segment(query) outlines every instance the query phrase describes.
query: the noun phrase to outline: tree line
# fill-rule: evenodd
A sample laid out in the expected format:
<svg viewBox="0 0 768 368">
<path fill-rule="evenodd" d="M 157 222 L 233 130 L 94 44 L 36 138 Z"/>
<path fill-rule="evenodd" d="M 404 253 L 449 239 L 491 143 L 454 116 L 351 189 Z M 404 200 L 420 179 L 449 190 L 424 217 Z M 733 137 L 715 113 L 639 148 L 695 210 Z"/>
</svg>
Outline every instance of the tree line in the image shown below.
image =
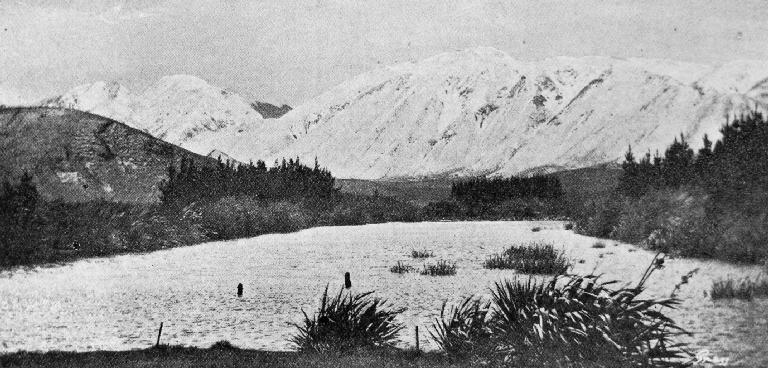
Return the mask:
<svg viewBox="0 0 768 368">
<path fill-rule="evenodd" d="M 651 189 L 676 188 L 685 185 L 694 185 L 702 188 L 721 199 L 738 199 L 740 193 L 755 192 L 768 192 L 768 123 L 760 112 L 753 112 L 724 125 L 720 130 L 722 136 L 714 145 L 708 136 L 704 135 L 702 148 L 695 153 L 682 135 L 667 148 L 662 156 L 657 152 L 652 158 L 649 152 L 637 162 L 630 147 L 622 164 L 623 173 L 620 178 L 619 191 L 626 196 L 640 197 Z"/>
<path fill-rule="evenodd" d="M 492 178 L 478 177 L 458 180 L 453 182 L 451 188 L 451 196 L 459 201 L 472 202 L 497 202 L 510 199 L 527 198 L 542 198 L 546 199 L 557 198 L 563 195 L 563 191 L 562 186 L 558 178 L 552 175 L 536 175 L 529 177 L 523 177 L 513 176 L 506 178 L 498 177 Z"/>
<path fill-rule="evenodd" d="M 276 160 L 273 166 L 268 168 L 264 161 L 238 165 L 230 161 L 223 163 L 220 158 L 217 165 L 196 165 L 192 159 L 182 158 L 178 168 L 173 164 L 168 167 L 168 178 L 160 186 L 161 200 L 164 204 L 183 203 L 207 200 L 214 200 L 228 196 L 247 195 L 263 200 L 274 200 L 304 198 L 315 199 L 327 198 L 337 192 L 334 186 L 335 179 L 328 170 L 319 166 L 316 159 L 313 167 L 305 166 L 298 158 L 280 162 Z"/>
</svg>

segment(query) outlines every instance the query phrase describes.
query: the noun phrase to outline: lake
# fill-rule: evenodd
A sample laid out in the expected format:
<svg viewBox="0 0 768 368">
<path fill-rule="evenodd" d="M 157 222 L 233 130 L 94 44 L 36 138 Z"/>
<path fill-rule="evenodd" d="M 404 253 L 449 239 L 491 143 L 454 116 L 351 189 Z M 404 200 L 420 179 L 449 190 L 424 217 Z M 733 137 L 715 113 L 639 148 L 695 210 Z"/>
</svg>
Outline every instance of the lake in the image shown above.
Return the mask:
<svg viewBox="0 0 768 368">
<path fill-rule="evenodd" d="M 63 265 L 0 272 L 0 350 L 120 350 L 146 347 L 154 344 L 160 322 L 164 322 L 162 343 L 206 346 L 223 339 L 241 347 L 274 350 L 291 350 L 288 340 L 296 331 L 292 324 L 302 321 L 302 309 L 312 314 L 326 285 L 335 293 L 342 288 L 344 272 L 350 272 L 354 291 L 370 291 L 407 310 L 400 320 L 409 327 L 402 333 L 403 346 L 414 346 L 413 326 L 420 326 L 422 347 L 433 348 L 426 329 L 438 315 L 444 299 L 452 303 L 469 294 L 488 295 L 488 287 L 497 281 L 518 276 L 514 271 L 486 270 L 481 265 L 487 257 L 513 244 L 535 241 L 553 242 L 574 260 L 576 273 L 602 272 L 606 278 L 636 283 L 654 255 L 632 245 L 606 241 L 605 249 L 591 248 L 597 239 L 564 230 L 561 222 L 536 221 L 532 222 L 455 222 L 393 223 L 359 226 L 314 228 L 290 234 L 276 234 L 247 239 L 202 244 L 142 254 L 83 260 Z M 714 354 L 748 365 L 768 365 L 768 301 L 713 301 L 705 295 L 714 279 L 730 275 L 739 277 L 758 274 L 760 267 L 690 259 L 671 259 L 650 280 L 647 296 L 668 296 L 681 276 L 693 269 L 701 269 L 678 294 L 685 300 L 679 309 L 667 312 L 682 326 L 695 334 L 689 341 L 695 350 L 708 349 Z M 399 275 L 388 271 L 399 260 L 419 268 L 440 259 L 456 262 L 458 269 L 456 276 L 432 277 L 414 273 Z M 431 250 L 436 257 L 423 260 L 410 259 L 411 250 Z M 238 282 L 244 284 L 244 295 L 238 299 L 236 292 Z"/>
</svg>

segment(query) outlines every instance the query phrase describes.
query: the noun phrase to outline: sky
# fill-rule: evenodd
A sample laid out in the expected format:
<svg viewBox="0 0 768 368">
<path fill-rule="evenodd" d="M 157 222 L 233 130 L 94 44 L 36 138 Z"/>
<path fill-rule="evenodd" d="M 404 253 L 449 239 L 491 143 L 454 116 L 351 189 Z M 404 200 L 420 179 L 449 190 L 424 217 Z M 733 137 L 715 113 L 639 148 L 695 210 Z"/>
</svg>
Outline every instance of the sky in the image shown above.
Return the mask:
<svg viewBox="0 0 768 368">
<path fill-rule="evenodd" d="M 360 73 L 385 65 L 422 59 L 443 52 L 483 46 L 494 47 L 524 61 L 556 56 L 602 56 L 660 58 L 713 64 L 738 59 L 768 60 L 768 7 L 765 0 L 695 0 L 564 1 L 464 0 L 139 0 L 0 0 L 0 94 L 20 95 L 23 100 L 35 100 L 65 92 L 74 86 L 101 80 L 118 81 L 138 91 L 167 74 L 191 74 L 254 100 L 297 105 Z"/>
</svg>

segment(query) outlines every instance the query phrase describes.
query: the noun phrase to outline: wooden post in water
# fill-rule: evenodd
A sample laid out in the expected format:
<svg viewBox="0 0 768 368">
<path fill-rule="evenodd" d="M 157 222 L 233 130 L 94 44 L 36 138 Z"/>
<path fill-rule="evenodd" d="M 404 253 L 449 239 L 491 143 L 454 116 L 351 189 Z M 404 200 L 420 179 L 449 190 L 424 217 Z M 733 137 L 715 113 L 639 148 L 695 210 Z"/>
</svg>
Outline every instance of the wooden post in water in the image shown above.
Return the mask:
<svg viewBox="0 0 768 368">
<path fill-rule="evenodd" d="M 417 324 L 415 327 L 415 339 L 416 351 L 418 355 L 420 353 L 420 349 L 419 332 L 419 327 Z"/>
<path fill-rule="evenodd" d="M 157 347 L 159 347 L 160 343 L 160 340 L 162 332 L 163 326 L 163 322 L 161 322 L 160 325 L 157 337 L 156 346 Z"/>
</svg>

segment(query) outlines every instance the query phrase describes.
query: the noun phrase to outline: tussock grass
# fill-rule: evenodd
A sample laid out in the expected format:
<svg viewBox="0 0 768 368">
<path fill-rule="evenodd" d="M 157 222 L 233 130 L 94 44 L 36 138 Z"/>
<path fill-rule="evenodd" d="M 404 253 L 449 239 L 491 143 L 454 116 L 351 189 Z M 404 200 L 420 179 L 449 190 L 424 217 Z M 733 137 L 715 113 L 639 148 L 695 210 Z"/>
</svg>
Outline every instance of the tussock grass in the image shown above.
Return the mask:
<svg viewBox="0 0 768 368">
<path fill-rule="evenodd" d="M 434 253 L 428 250 L 412 250 L 411 255 L 412 258 L 416 258 L 417 259 L 434 257 Z"/>
<path fill-rule="evenodd" d="M 670 367 L 683 366 L 688 355 L 683 344 L 674 343 L 673 338 L 687 333 L 663 313 L 664 308 L 675 308 L 680 302 L 675 298 L 646 299 L 640 297 L 650 274 L 655 270 L 663 267 L 663 259 L 656 258 L 636 286 L 613 289 L 614 281 L 603 282 L 596 276 L 555 276 L 549 281 L 539 282 L 530 277 L 497 282 L 491 289 L 491 299 L 487 301 L 470 296 L 456 307 L 449 308 L 443 307 L 440 318 L 433 323 L 430 332 L 437 345 L 450 356 L 495 364 L 510 366 L 627 367 Z"/>
<path fill-rule="evenodd" d="M 404 327 L 394 319 L 405 310 L 391 308 L 385 300 L 372 297 L 372 292 L 353 294 L 342 289 L 335 297 L 329 297 L 327 285 L 322 295 L 320 306 L 315 314 L 310 318 L 304 311 L 304 321 L 302 325 L 297 324 L 298 332 L 291 340 L 301 351 L 324 353 L 333 352 L 346 352 L 364 348 L 390 348 L 394 346 L 398 334 Z"/>
<path fill-rule="evenodd" d="M 712 299 L 736 299 L 751 300 L 754 298 L 759 298 L 768 297 L 768 280 L 759 277 L 754 280 L 748 277 L 741 279 L 722 279 L 714 281 L 711 288 L 710 295 Z"/>
<path fill-rule="evenodd" d="M 516 246 L 512 246 L 500 254 L 493 255 L 486 260 L 484 267 L 488 269 L 514 269 L 522 273 L 535 274 L 563 274 L 570 268 L 571 264 L 569 260 L 565 257 L 564 252 L 555 250 L 554 245 L 550 243 L 543 243 L 535 242 L 526 245 Z"/>
<path fill-rule="evenodd" d="M 395 265 L 390 268 L 390 272 L 400 274 L 411 272 L 415 270 L 414 267 L 410 266 L 399 261 Z"/>
<path fill-rule="evenodd" d="M 438 260 L 436 264 L 431 264 L 425 265 L 421 272 L 421 275 L 436 276 L 448 276 L 456 274 L 457 267 L 455 263 L 450 263 L 444 260 Z"/>
<path fill-rule="evenodd" d="M 592 248 L 601 249 L 606 247 L 606 244 L 602 241 L 596 241 L 592 246 Z"/>
</svg>

